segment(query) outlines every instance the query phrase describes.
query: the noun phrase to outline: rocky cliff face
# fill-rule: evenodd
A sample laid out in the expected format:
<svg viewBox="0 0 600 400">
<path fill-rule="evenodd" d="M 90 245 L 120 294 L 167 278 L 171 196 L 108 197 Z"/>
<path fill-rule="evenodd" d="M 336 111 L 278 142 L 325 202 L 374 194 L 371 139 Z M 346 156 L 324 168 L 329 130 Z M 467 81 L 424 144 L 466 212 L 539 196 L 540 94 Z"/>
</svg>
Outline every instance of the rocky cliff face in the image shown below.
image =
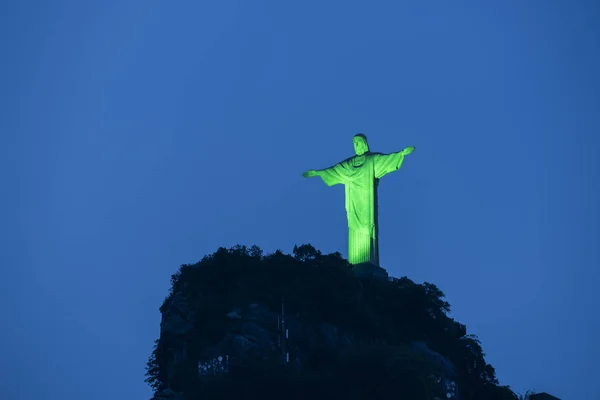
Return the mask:
<svg viewBox="0 0 600 400">
<path fill-rule="evenodd" d="M 186 298 L 184 292 L 174 294 L 167 303 L 162 315 L 161 330 L 161 341 L 168 356 L 166 364 L 168 388 L 157 393 L 154 400 L 181 400 L 181 395 L 171 389 L 178 367 L 191 361 L 198 366 L 198 375 L 209 374 L 227 373 L 229 363 L 243 364 L 261 359 L 281 358 L 281 362 L 290 364 L 299 371 L 309 364 L 315 353 L 330 349 L 341 350 L 352 347 L 357 341 L 354 334 L 342 330 L 330 323 L 315 323 L 304 321 L 296 316 L 283 314 L 281 310 L 272 310 L 262 304 L 253 303 L 234 307 L 223 316 L 227 319 L 227 328 L 218 342 L 203 349 L 203 358 L 191 360 L 188 351 L 193 340 L 195 314 Z M 451 378 L 455 375 L 454 366 L 446 358 L 430 349 L 425 342 L 410 342 L 411 350 L 435 363 L 439 366 L 440 376 Z"/>
<path fill-rule="evenodd" d="M 281 312 L 276 312 L 261 304 L 254 303 L 241 307 L 235 307 L 226 315 L 229 320 L 228 328 L 222 339 L 215 345 L 207 348 L 208 357 L 228 356 L 230 360 L 236 360 L 241 361 L 259 358 L 277 357 L 279 353 L 285 359 L 288 352 L 291 356 L 289 362 L 293 363 L 299 371 L 306 362 L 312 350 L 322 348 L 336 348 L 350 344 L 353 339 L 350 334 L 340 332 L 336 326 L 327 323 L 317 324 L 310 324 L 293 315 L 283 316 L 284 322 L 282 327 L 282 317 Z"/>
<path fill-rule="evenodd" d="M 274 311 L 261 304 L 252 303 L 247 305 L 234 307 L 223 316 L 227 319 L 227 327 L 221 339 L 216 343 L 203 349 L 203 360 L 193 360 L 198 363 L 208 362 L 220 356 L 233 362 L 243 362 L 259 358 L 284 357 L 283 350 L 291 355 L 290 360 L 299 370 L 308 360 L 308 356 L 312 350 L 324 348 L 336 348 L 351 345 L 354 339 L 352 334 L 340 331 L 336 326 L 328 323 L 315 324 L 306 322 L 293 315 L 283 315 L 283 325 L 281 310 Z M 167 371 L 169 375 L 169 384 L 173 377 L 172 373 L 178 365 L 188 361 L 188 350 L 193 340 L 195 314 L 186 299 L 184 293 L 180 292 L 171 297 L 163 313 L 161 325 L 161 340 L 164 344 L 164 350 L 167 355 Z M 203 321 L 197 321 L 201 326 Z"/>
</svg>

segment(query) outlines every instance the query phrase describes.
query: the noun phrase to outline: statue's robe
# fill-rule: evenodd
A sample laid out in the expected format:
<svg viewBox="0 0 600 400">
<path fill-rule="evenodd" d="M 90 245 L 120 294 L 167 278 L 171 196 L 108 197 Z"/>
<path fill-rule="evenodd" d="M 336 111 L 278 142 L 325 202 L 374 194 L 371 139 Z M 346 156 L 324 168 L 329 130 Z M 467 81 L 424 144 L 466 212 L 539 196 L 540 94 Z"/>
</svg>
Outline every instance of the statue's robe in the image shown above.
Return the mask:
<svg viewBox="0 0 600 400">
<path fill-rule="evenodd" d="M 400 168 L 405 157 L 401 152 L 389 154 L 367 152 L 363 155 L 349 158 L 331 167 L 319 171 L 321 178 L 327 186 L 345 184 L 345 204 L 349 229 L 348 244 L 348 259 L 350 264 L 370 263 L 379 267 L 378 229 L 377 190 L 379 181 L 383 176 Z"/>
</svg>

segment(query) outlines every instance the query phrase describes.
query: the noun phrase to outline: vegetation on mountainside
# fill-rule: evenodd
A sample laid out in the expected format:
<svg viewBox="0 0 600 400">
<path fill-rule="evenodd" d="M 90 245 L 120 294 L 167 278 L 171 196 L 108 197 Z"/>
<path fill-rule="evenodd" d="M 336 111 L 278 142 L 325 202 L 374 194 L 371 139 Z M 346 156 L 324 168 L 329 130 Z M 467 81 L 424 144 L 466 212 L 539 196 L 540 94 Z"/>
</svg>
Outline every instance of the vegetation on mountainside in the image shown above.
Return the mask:
<svg viewBox="0 0 600 400">
<path fill-rule="evenodd" d="M 423 341 L 434 351 L 444 356 L 455 366 L 461 400 L 517 400 L 517 396 L 507 386 L 499 386 L 494 368 L 485 361 L 481 344 L 475 335 L 467 334 L 466 327 L 448 316 L 450 305 L 445 301 L 443 292 L 431 283 L 416 284 L 405 277 L 393 282 L 377 280 L 361 280 L 355 277 L 347 262 L 339 253 L 323 254 L 308 244 L 295 248 L 292 256 L 279 251 L 265 256 L 258 247 L 237 246 L 230 249 L 221 248 L 194 265 L 184 265 L 172 276 L 170 293 L 160 309 L 162 313 L 174 294 L 184 290 L 199 323 L 193 334 L 193 353 L 216 343 L 223 335 L 227 321 L 223 317 L 232 307 L 252 303 L 261 303 L 273 310 L 278 310 L 285 295 L 286 310 L 306 321 L 327 322 L 355 334 L 361 341 L 352 351 L 341 353 L 334 351 L 320 353 L 321 360 L 317 360 L 299 374 L 274 362 L 263 362 L 241 368 L 228 375 L 201 382 L 194 373 L 180 373 L 178 388 L 190 398 L 219 395 L 235 398 L 254 393 L 259 398 L 280 397 L 283 390 L 288 398 L 294 393 L 301 398 L 391 398 L 430 399 L 436 386 L 430 379 L 432 366 L 425 360 L 414 360 L 405 348 L 412 341 Z M 147 365 L 147 382 L 157 391 L 166 388 L 165 355 L 160 351 L 159 338 Z"/>
</svg>

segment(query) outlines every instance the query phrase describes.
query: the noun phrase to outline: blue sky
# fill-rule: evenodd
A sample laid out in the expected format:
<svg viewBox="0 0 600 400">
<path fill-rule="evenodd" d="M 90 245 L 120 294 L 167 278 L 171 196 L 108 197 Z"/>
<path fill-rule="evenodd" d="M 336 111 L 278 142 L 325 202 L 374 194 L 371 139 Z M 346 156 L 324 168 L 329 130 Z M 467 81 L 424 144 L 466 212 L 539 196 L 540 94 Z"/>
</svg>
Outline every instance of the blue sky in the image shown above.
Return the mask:
<svg viewBox="0 0 600 400">
<path fill-rule="evenodd" d="M 352 154 L 352 134 L 366 132 L 373 151 L 392 152 L 413 144 L 417 149 L 399 171 L 383 178 L 380 187 L 380 260 L 392 275 L 436 283 L 446 294 L 456 318 L 478 336 L 501 382 L 521 393 L 528 389 L 549 392 L 563 399 L 600 398 L 598 371 L 600 324 L 598 290 L 599 164 L 595 155 L 600 143 L 600 3 L 593 1 L 234 1 L 12 1 L 0 4 L 0 169 L 2 176 L 0 247 L 0 300 L 4 311 L 0 347 L 0 381 L 7 398 L 117 399 L 148 398 L 151 392 L 144 382 L 144 364 L 159 333 L 159 306 L 167 293 L 170 275 L 183 263 L 192 263 L 222 246 L 259 244 L 264 250 L 291 252 L 293 245 L 310 242 L 324 252 L 346 251 L 346 225 L 342 186 L 328 188 L 319 180 L 300 177 L 306 169 L 327 167 Z"/>
</svg>

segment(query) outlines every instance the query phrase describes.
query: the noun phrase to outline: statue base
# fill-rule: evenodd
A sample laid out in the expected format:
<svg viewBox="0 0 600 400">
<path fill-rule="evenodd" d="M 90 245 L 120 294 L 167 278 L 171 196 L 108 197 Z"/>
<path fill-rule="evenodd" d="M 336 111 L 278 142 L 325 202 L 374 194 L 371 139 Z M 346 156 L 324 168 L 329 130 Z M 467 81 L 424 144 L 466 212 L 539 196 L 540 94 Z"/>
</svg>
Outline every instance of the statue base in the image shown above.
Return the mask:
<svg viewBox="0 0 600 400">
<path fill-rule="evenodd" d="M 381 279 L 388 280 L 388 275 L 387 271 L 383 268 L 370 263 L 362 263 L 360 264 L 356 264 L 352 266 L 353 271 L 355 275 L 359 278 L 370 278 Z"/>
</svg>

